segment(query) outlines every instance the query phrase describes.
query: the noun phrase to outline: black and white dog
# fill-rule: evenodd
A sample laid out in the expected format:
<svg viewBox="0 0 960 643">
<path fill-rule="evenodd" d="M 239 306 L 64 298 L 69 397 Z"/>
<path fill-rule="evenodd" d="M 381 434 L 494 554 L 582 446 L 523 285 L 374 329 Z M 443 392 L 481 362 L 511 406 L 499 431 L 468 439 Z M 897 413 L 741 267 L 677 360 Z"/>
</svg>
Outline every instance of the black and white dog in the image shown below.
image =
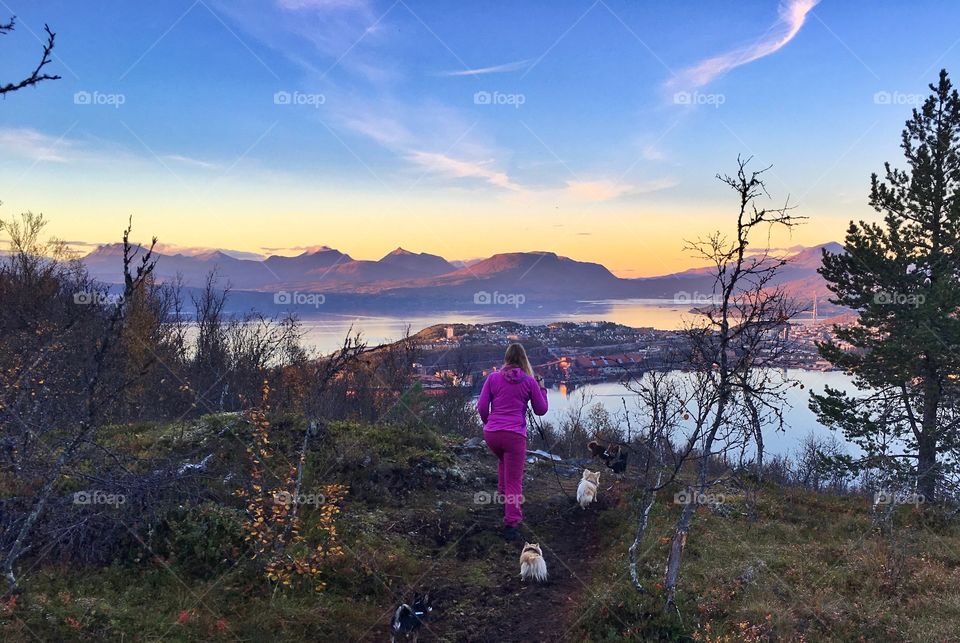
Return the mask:
<svg viewBox="0 0 960 643">
<path fill-rule="evenodd" d="M 395 612 L 391 622 L 391 642 L 402 641 L 410 641 L 415 643 L 418 639 L 420 629 L 425 619 L 433 609 L 430 600 L 429 593 L 421 597 L 415 594 L 412 604 L 401 604 Z"/>
</svg>

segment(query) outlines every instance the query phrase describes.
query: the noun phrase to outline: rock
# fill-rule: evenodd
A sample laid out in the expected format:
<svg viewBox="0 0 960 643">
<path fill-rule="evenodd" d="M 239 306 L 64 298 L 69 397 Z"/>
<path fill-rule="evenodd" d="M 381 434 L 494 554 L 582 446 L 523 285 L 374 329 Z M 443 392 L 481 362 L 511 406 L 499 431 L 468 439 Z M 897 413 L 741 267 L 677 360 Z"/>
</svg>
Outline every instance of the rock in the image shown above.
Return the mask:
<svg viewBox="0 0 960 643">
<path fill-rule="evenodd" d="M 478 449 L 484 447 L 484 439 L 477 437 L 471 437 L 466 440 L 461 446 L 462 448 L 467 449 Z"/>
<path fill-rule="evenodd" d="M 562 461 L 561 457 L 547 452 L 542 450 L 528 450 L 527 453 L 533 456 L 537 456 L 546 460 L 555 461 Z"/>
<path fill-rule="evenodd" d="M 184 475 L 190 472 L 199 472 L 204 470 L 210 460 L 213 456 L 213 454 L 209 454 L 198 463 L 185 463 L 179 468 L 177 473 L 180 475 Z"/>
<path fill-rule="evenodd" d="M 455 465 L 447 468 L 443 468 L 431 465 L 423 469 L 423 474 L 447 482 L 465 482 L 467 479 L 465 472 L 459 467 Z"/>
</svg>

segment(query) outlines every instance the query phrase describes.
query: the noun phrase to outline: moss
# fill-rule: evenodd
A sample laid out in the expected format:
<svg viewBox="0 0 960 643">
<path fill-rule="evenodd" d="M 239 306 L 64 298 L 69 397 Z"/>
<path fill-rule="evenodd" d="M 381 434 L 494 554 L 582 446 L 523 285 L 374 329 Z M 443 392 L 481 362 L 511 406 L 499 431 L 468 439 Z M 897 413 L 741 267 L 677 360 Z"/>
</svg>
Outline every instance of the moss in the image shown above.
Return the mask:
<svg viewBox="0 0 960 643">
<path fill-rule="evenodd" d="M 465 474 L 455 466 L 455 458 L 438 433 L 423 425 L 374 425 L 349 422 L 339 422 L 330 424 L 328 436 L 319 453 L 311 456 L 311 470 L 324 471 L 350 485 L 352 496 L 367 499 L 375 499 L 385 495 L 403 497 L 417 489 L 455 486 L 465 481 Z"/>
</svg>

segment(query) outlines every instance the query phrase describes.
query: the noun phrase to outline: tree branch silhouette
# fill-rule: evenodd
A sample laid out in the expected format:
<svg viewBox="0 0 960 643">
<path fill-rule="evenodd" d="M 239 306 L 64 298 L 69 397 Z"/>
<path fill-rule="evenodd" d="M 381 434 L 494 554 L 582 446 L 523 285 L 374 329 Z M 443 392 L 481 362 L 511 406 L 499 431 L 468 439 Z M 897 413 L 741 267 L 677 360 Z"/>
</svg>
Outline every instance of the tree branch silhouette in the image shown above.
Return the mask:
<svg viewBox="0 0 960 643">
<path fill-rule="evenodd" d="M 62 76 L 46 74 L 43 70 L 50 62 L 55 43 L 55 33 L 50 30 L 49 26 L 45 23 L 44 30 L 47 35 L 47 39 L 44 45 L 42 57 L 29 76 L 18 82 L 11 82 L 4 84 L 0 84 L 0 95 L 4 95 L 39 83 L 48 80 L 58 80 Z M 7 24 L 0 24 L 0 35 L 5 35 L 13 31 L 15 27 L 15 16 L 12 16 Z"/>
</svg>

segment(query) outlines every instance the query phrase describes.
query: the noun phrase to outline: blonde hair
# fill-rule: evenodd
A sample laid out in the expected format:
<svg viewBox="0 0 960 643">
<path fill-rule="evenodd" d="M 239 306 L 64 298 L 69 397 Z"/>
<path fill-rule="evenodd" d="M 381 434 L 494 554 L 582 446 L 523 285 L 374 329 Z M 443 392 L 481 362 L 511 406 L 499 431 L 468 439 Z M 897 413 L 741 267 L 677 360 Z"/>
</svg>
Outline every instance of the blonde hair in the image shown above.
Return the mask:
<svg viewBox="0 0 960 643">
<path fill-rule="evenodd" d="M 511 365 L 521 368 L 527 375 L 534 376 L 534 372 L 525 350 L 521 344 L 517 343 L 513 343 L 508 346 L 505 353 L 504 361 L 504 365 Z"/>
</svg>

